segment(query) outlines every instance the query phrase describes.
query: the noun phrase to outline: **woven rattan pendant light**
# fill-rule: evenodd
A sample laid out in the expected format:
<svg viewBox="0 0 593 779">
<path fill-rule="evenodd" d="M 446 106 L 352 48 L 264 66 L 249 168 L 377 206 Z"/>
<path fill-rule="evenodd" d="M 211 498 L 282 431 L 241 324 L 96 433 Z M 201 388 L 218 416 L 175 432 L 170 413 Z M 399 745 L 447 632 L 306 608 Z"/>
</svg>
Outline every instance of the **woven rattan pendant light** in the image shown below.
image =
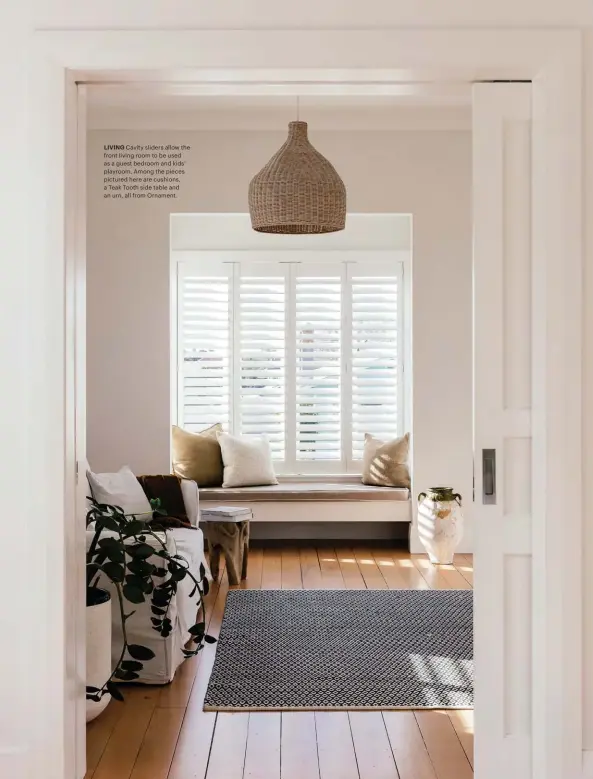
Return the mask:
<svg viewBox="0 0 593 779">
<path fill-rule="evenodd" d="M 252 226 L 257 232 L 291 234 L 336 232 L 345 228 L 346 206 L 346 190 L 343 182 L 330 162 L 313 147 L 308 139 L 306 122 L 296 120 L 289 123 L 288 137 L 285 143 L 256 176 L 250 182 L 248 198 Z"/>
</svg>

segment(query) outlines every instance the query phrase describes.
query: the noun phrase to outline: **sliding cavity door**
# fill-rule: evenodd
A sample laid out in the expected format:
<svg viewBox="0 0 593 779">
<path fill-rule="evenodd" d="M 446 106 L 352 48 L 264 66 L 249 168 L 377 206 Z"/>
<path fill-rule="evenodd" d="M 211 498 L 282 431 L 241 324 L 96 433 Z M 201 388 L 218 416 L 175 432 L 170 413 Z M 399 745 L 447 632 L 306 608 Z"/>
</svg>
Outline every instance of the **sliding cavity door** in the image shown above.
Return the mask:
<svg viewBox="0 0 593 779">
<path fill-rule="evenodd" d="M 531 590 L 532 393 L 531 324 L 531 84 L 526 83 L 483 83 L 474 85 L 473 98 L 474 329 L 475 497 L 476 532 L 475 563 L 476 756 L 475 765 L 477 779 L 528 779 L 531 775 L 531 687 L 532 683 L 531 634 L 532 595 Z"/>
</svg>

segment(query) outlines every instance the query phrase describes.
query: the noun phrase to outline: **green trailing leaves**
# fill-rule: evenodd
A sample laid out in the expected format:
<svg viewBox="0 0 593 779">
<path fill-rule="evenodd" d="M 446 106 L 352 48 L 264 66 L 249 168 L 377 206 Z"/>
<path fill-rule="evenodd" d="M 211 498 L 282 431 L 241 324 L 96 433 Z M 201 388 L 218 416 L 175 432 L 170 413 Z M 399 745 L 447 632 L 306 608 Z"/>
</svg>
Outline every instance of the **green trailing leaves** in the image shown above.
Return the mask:
<svg viewBox="0 0 593 779">
<path fill-rule="evenodd" d="M 132 585 L 128 584 L 124 584 L 123 589 L 123 594 L 126 599 L 132 603 L 139 604 L 145 602 L 145 596 L 143 591 L 139 587 Z"/>
<path fill-rule="evenodd" d="M 131 519 L 127 521 L 123 533 L 124 537 L 128 538 L 136 536 L 142 536 L 146 531 L 146 524 L 140 520 L 135 519 Z"/>
<path fill-rule="evenodd" d="M 216 638 L 214 637 L 209 635 L 205 635 L 204 637 L 204 641 L 209 644 L 213 644 L 216 643 Z"/>
<path fill-rule="evenodd" d="M 145 559 L 153 555 L 155 551 L 153 547 L 148 544 L 144 543 L 137 543 L 139 544 L 126 545 L 125 549 L 126 553 L 133 557 L 138 558 Z"/>
<path fill-rule="evenodd" d="M 114 562 L 106 562 L 101 566 L 101 570 L 114 582 L 122 582 L 124 578 L 124 568 L 121 564 Z"/>
<path fill-rule="evenodd" d="M 133 672 L 142 670 L 143 666 L 143 663 L 136 660 L 124 660 L 120 663 L 120 667 L 124 670 Z"/>
<path fill-rule="evenodd" d="M 157 570 L 155 566 L 143 559 L 137 558 L 139 559 L 132 559 L 128 564 L 128 570 L 132 573 L 139 576 L 149 576 L 154 575 Z"/>
<path fill-rule="evenodd" d="M 205 632 L 205 622 L 201 622 L 196 624 L 189 628 L 189 633 L 193 636 L 198 636 L 203 637 Z"/>
<path fill-rule="evenodd" d="M 155 656 L 154 652 L 147 647 L 141 645 L 135 644 L 131 644 L 127 646 L 127 650 L 131 657 L 144 662 L 154 658 Z"/>
<path fill-rule="evenodd" d="M 123 702 L 124 698 L 118 686 L 112 681 L 107 681 L 106 686 L 107 690 L 115 700 Z"/>
</svg>

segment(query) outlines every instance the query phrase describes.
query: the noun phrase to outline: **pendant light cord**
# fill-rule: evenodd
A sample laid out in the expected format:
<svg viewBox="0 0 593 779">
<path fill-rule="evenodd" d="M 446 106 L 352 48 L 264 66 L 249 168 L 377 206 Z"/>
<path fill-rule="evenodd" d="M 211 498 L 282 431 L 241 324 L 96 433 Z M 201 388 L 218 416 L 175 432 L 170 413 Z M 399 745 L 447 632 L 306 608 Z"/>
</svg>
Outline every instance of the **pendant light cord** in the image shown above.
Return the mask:
<svg viewBox="0 0 593 779">
<path fill-rule="evenodd" d="M 297 94 L 296 101 L 296 117 L 297 121 L 300 121 L 300 98 Z"/>
</svg>

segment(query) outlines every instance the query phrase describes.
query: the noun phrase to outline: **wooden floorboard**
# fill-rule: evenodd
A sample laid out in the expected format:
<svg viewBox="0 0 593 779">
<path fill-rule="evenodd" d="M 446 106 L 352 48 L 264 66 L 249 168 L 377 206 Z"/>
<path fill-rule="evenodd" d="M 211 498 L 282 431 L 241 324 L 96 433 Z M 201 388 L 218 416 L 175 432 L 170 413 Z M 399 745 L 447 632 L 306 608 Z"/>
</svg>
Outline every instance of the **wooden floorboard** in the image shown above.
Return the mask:
<svg viewBox="0 0 593 779">
<path fill-rule="evenodd" d="M 238 714 L 219 712 L 217 716 L 208 766 L 206 775 L 207 779 L 242 779 L 245 762 L 249 714 Z"/>
<path fill-rule="evenodd" d="M 319 779 L 319 768 L 315 716 L 314 712 L 281 712 L 281 779 Z"/>
<path fill-rule="evenodd" d="M 252 712 L 249 717 L 245 764 L 243 778 L 248 779 L 279 779 L 280 775 L 281 714 L 274 712 Z"/>
<path fill-rule="evenodd" d="M 304 547 L 300 549 L 300 560 L 303 586 L 307 589 L 318 589 L 322 587 L 322 577 L 317 550 L 312 547 Z"/>
<path fill-rule="evenodd" d="M 345 587 L 341 568 L 334 548 L 321 548 L 317 551 L 321 573 L 321 587 L 328 589 L 342 589 Z"/>
<path fill-rule="evenodd" d="M 175 750 L 186 708 L 174 708 L 170 707 L 165 709 L 155 708 L 135 762 L 130 779 L 167 779 Z"/>
<path fill-rule="evenodd" d="M 281 583 L 282 589 L 302 589 L 303 585 L 302 581 L 300 560 L 299 551 L 295 548 L 286 548 L 281 551 Z"/>
<path fill-rule="evenodd" d="M 350 712 L 349 715 L 356 757 L 360 779 L 398 779 L 398 772 L 381 712 Z"/>
<path fill-rule="evenodd" d="M 336 554 L 344 582 L 344 586 L 349 589 L 366 589 L 364 579 L 360 571 L 354 552 L 351 548 L 340 548 L 336 550 Z"/>
<path fill-rule="evenodd" d="M 360 572 L 368 589 L 387 589 L 387 584 L 374 558 L 372 550 L 367 548 L 355 548 L 354 551 Z"/>
<path fill-rule="evenodd" d="M 413 711 L 393 711 L 383 713 L 383 717 L 393 755 L 397 766 L 400 779 L 437 779 L 434 769 Z"/>
<path fill-rule="evenodd" d="M 275 549 L 264 548 L 263 553 L 263 565 L 261 583 L 261 589 L 281 589 L 282 585 L 282 564 L 281 555 L 279 551 Z"/>
<path fill-rule="evenodd" d="M 87 767 L 85 779 L 92 779 L 98 764 L 109 741 L 121 717 L 126 709 L 125 705 L 119 702 L 112 700 L 108 705 L 106 709 L 99 717 L 88 724 L 86 729 L 87 741 L 87 747 L 86 751 L 87 759 Z"/>
<path fill-rule="evenodd" d="M 130 779 L 135 763 L 158 701 L 159 689 L 155 687 L 143 686 L 124 689 L 125 701 L 123 705 L 124 710 L 104 750 L 93 775 L 93 779 Z"/>
<path fill-rule="evenodd" d="M 357 764 L 348 712 L 316 712 L 315 717 L 320 779 L 360 779 Z"/>
<path fill-rule="evenodd" d="M 438 779 L 472 779 L 473 771 L 449 717 L 446 712 L 419 710 L 414 713 Z"/>
<path fill-rule="evenodd" d="M 125 704 L 111 703 L 101 717 L 87 726 L 87 779 L 470 779 L 473 775 L 473 711 L 307 712 L 216 713 L 203 711 L 203 703 L 216 652 L 216 643 L 180 666 L 172 683 L 163 687 L 127 686 Z M 250 552 L 248 576 L 240 588 L 287 589 L 369 588 L 414 589 L 470 589 L 473 585 L 473 556 L 456 555 L 452 566 L 433 566 L 424 555 L 411 555 L 400 549 L 353 547 L 315 547 L 311 543 L 274 549 L 254 547 Z M 229 584 L 223 567 L 219 582 L 213 584 L 206 600 L 206 619 L 209 634 L 219 636 Z"/>
<path fill-rule="evenodd" d="M 450 719 L 466 755 L 473 769 L 474 762 L 473 758 L 474 752 L 474 714 L 473 710 L 452 710 L 447 712 Z"/>
</svg>

